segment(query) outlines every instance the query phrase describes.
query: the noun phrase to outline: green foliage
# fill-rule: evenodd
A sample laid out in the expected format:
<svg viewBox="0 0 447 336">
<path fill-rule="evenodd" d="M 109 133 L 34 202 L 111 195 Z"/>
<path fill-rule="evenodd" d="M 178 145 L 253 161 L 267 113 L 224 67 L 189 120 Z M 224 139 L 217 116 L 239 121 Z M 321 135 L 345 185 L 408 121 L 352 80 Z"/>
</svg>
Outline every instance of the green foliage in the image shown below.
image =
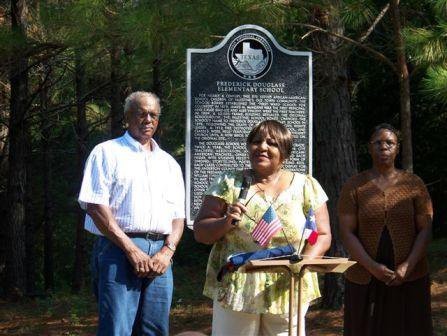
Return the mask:
<svg viewBox="0 0 447 336">
<path fill-rule="evenodd" d="M 432 0 L 434 1 L 430 1 L 433 5 L 433 7 L 437 15 L 441 18 L 447 18 L 447 1 L 445 0 Z"/>
<path fill-rule="evenodd" d="M 438 102 L 445 105 L 447 102 L 447 56 L 446 52 L 447 48 L 447 1 L 443 0 L 436 0 L 427 2 L 431 7 L 433 15 L 431 22 L 415 22 L 420 26 L 414 27 L 410 27 L 405 30 L 405 36 L 409 52 L 410 59 L 418 66 L 425 71 L 425 75 L 420 82 L 419 88 L 422 94 L 434 102 Z M 440 113 L 433 120 L 436 124 L 441 125 L 447 121 L 444 113 Z M 440 162 L 441 166 L 445 166 L 446 162 Z"/>
<path fill-rule="evenodd" d="M 27 41 L 23 37 L 23 35 L 11 31 L 8 27 L 0 26 L 0 59 L 6 62 L 8 58 L 14 55 L 14 53 L 23 50 L 27 45 Z"/>
<path fill-rule="evenodd" d="M 378 13 L 378 11 L 373 1 L 367 0 L 358 1 L 354 0 L 345 0 L 342 7 L 340 11 L 340 16 L 342 21 L 347 27 L 356 31 L 360 31 L 366 27 L 369 23 L 373 22 Z"/>
<path fill-rule="evenodd" d="M 422 81 L 422 88 L 423 88 L 422 92 L 431 98 L 442 103 L 447 104 L 447 68 L 438 66 L 436 67 L 429 67 L 427 70 L 426 77 Z"/>
<path fill-rule="evenodd" d="M 445 51 L 447 47 L 447 21 L 431 28 L 409 28 L 405 30 L 405 36 L 409 51 L 409 56 L 411 60 L 420 65 L 424 65 L 428 64 L 433 65 L 443 65 L 447 64 L 447 57 Z"/>
</svg>

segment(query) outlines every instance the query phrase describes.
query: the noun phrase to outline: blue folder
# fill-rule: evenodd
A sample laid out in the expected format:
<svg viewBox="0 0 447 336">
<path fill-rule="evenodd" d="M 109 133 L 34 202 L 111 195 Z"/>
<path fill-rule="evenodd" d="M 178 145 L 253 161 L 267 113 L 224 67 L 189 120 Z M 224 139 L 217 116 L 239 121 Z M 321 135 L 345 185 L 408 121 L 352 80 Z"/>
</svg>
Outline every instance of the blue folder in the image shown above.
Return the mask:
<svg viewBox="0 0 447 336">
<path fill-rule="evenodd" d="M 222 267 L 217 276 L 217 280 L 221 281 L 223 276 L 227 273 L 235 271 L 240 267 L 245 264 L 249 261 L 254 260 L 270 259 L 283 258 L 292 258 L 295 254 L 296 251 L 294 247 L 290 245 L 285 245 L 287 246 L 282 246 L 250 252 L 239 253 L 229 256 L 226 264 Z"/>
</svg>

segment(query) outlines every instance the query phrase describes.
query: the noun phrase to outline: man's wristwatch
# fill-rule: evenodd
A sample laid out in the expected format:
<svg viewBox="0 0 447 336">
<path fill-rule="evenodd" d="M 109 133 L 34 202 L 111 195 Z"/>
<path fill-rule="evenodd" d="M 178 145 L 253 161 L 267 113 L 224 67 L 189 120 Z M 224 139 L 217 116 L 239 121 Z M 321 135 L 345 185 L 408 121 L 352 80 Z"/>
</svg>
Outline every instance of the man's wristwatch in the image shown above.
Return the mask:
<svg viewBox="0 0 447 336">
<path fill-rule="evenodd" d="M 177 251 L 176 250 L 176 245 L 174 243 L 170 242 L 166 242 L 164 246 L 165 246 L 173 252 Z"/>
</svg>

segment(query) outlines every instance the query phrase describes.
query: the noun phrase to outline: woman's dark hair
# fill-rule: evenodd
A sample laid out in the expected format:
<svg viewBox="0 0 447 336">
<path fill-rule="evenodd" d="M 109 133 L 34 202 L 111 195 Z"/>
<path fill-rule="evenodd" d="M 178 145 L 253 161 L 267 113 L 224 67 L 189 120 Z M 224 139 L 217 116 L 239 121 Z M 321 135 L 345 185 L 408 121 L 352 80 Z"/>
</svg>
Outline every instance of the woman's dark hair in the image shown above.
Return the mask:
<svg viewBox="0 0 447 336">
<path fill-rule="evenodd" d="M 269 134 L 278 144 L 278 147 L 282 160 L 285 160 L 289 158 L 291 154 L 293 145 L 293 137 L 291 132 L 281 123 L 275 120 L 265 120 L 253 127 L 249 134 L 247 138 L 247 145 L 252 144 L 255 138 L 259 136 L 262 138 L 266 138 Z"/>
<path fill-rule="evenodd" d="M 390 124 L 386 123 L 381 123 L 372 128 L 370 135 L 370 139 L 371 139 L 381 130 L 387 130 L 395 134 L 398 141 L 400 141 L 400 133 L 395 127 Z"/>
</svg>

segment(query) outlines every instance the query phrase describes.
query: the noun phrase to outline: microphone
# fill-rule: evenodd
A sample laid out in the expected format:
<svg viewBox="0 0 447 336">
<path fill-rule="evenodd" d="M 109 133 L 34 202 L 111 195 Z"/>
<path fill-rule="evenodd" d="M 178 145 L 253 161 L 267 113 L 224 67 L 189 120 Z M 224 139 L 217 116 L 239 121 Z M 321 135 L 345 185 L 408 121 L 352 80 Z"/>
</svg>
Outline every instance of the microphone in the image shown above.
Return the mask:
<svg viewBox="0 0 447 336">
<path fill-rule="evenodd" d="M 242 183 L 240 192 L 238 198 L 238 202 L 242 203 L 244 202 L 246 198 L 250 187 L 252 182 L 252 178 L 251 175 L 244 175 Z M 232 222 L 232 225 L 236 225 L 239 223 L 238 222 L 235 218 Z"/>
</svg>

